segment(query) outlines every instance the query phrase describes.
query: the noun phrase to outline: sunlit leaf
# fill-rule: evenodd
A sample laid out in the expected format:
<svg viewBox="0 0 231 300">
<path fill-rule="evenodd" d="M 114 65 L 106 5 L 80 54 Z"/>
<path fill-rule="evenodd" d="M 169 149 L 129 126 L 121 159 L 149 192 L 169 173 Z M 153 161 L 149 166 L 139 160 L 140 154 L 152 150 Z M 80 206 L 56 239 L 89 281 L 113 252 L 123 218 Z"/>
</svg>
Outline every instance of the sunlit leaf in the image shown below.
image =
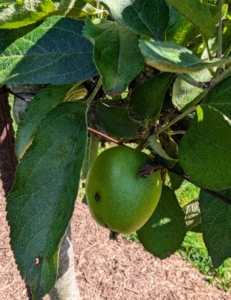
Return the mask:
<svg viewBox="0 0 231 300">
<path fill-rule="evenodd" d="M 231 120 L 218 111 L 207 105 L 202 105 L 197 107 L 197 113 L 189 128 L 181 140 L 179 147 L 179 161 L 185 172 L 193 182 L 196 185 L 202 188 L 217 189 L 227 189 L 231 187 L 231 139 L 227 138 L 231 135 Z"/>
</svg>

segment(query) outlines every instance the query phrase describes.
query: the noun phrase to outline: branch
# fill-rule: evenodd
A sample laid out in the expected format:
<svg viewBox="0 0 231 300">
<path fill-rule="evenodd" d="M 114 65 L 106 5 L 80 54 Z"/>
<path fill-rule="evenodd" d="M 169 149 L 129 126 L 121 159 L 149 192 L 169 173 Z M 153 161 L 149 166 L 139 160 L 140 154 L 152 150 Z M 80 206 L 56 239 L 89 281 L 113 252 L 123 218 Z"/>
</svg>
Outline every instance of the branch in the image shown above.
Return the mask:
<svg viewBox="0 0 231 300">
<path fill-rule="evenodd" d="M 231 205 L 231 200 L 230 200 L 215 192 L 209 189 L 200 189 L 202 190 L 213 196 L 226 203 L 230 205 Z M 183 174 L 182 174 L 179 172 L 172 169 L 169 169 L 165 167 L 167 169 L 171 172 L 188 181 L 192 183 L 194 182 L 190 180 L 187 175 Z"/>
</svg>

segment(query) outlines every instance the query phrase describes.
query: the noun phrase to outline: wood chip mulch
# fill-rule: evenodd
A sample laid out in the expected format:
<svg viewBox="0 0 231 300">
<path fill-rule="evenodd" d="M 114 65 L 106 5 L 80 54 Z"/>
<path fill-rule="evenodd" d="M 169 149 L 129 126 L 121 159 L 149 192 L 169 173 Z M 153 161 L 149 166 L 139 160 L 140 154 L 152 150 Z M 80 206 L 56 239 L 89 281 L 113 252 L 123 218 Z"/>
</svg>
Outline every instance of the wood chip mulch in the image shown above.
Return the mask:
<svg viewBox="0 0 231 300">
<path fill-rule="evenodd" d="M 119 236 L 118 242 L 109 240 L 109 231 L 98 226 L 89 213 L 87 206 L 76 200 L 75 211 L 72 220 L 72 240 L 75 252 L 76 270 L 76 276 L 82 300 L 165 300 L 182 300 L 186 299 L 205 300 L 231 300 L 231 295 L 219 290 L 214 286 L 208 286 L 204 276 L 197 271 L 194 267 L 184 261 L 180 256 L 176 254 L 167 259 L 162 261 L 154 257 L 149 253 L 143 249 L 142 245 L 126 241 L 123 237 Z M 0 188 L 0 295 L 0 299 L 9 300 L 27 300 L 27 294 L 24 282 L 20 278 L 19 273 L 14 262 L 13 256 L 9 246 L 9 229 L 6 222 L 5 203 L 5 199 Z M 49 296 L 45 296 L 43 300 L 48 300 Z"/>
</svg>

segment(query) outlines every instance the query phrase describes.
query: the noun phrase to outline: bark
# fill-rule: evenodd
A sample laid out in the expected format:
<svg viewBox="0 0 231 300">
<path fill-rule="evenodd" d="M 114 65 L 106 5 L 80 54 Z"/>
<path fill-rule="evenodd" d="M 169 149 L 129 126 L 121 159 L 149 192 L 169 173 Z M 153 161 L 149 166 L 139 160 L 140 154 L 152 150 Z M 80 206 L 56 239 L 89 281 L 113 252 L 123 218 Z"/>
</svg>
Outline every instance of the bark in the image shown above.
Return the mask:
<svg viewBox="0 0 231 300">
<path fill-rule="evenodd" d="M 71 240 L 71 225 L 70 223 L 63 238 L 59 253 L 59 263 L 58 274 L 56 282 L 49 295 L 51 300 L 81 300 L 76 280 L 75 274 L 74 259 L 74 255 L 73 248 Z"/>
</svg>

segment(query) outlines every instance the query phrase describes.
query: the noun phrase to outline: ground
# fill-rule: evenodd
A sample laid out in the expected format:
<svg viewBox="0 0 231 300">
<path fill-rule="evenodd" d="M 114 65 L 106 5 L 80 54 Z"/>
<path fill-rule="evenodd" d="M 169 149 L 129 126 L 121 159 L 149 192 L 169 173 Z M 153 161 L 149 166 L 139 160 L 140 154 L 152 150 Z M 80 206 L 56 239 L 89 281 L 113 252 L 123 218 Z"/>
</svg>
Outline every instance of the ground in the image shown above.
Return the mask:
<svg viewBox="0 0 231 300">
<path fill-rule="evenodd" d="M 82 299 L 83 300 L 161 300 L 183 299 L 208 300 L 231 299 L 231 295 L 219 290 L 214 286 L 208 286 L 204 276 L 197 271 L 194 267 L 186 263 L 180 256 L 176 254 L 163 261 L 154 257 L 149 253 L 139 244 L 129 242 L 120 236 L 118 242 L 109 240 L 109 232 L 105 229 L 97 225 L 89 213 L 87 206 L 77 200 L 72 221 L 72 239 L 75 251 L 76 275 Z M 24 282 L 21 279 L 17 270 L 9 244 L 9 229 L 6 222 L 5 203 L 5 199 L 0 191 L 0 299 L 8 300 L 24 300 L 28 299 Z M 48 300 L 49 296 L 45 296 L 43 300 Z"/>
</svg>

